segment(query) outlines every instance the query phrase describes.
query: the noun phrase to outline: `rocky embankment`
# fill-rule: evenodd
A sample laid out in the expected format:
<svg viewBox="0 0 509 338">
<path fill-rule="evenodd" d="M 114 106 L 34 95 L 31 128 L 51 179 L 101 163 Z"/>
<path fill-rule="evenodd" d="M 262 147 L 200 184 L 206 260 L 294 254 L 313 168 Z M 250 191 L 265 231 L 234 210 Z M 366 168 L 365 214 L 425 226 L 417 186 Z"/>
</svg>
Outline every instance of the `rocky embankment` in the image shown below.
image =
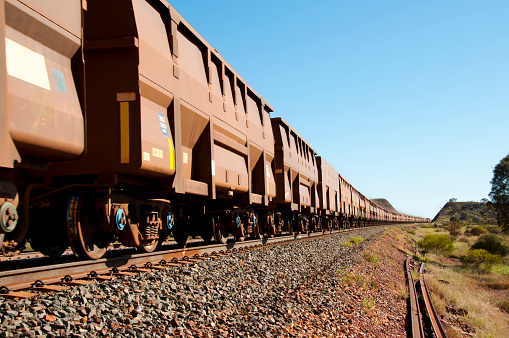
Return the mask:
<svg viewBox="0 0 509 338">
<path fill-rule="evenodd" d="M 404 276 L 402 271 L 405 255 L 401 250 L 406 244 L 397 240 L 398 229 L 392 229 L 389 236 L 381 227 L 350 233 L 231 255 L 186 266 L 140 274 L 134 277 L 121 277 L 112 281 L 83 286 L 56 293 L 41 294 L 31 299 L 13 301 L 0 298 L 0 337 L 27 336 L 60 336 L 79 337 L 103 336 L 120 337 L 129 336 L 144 337 L 348 337 L 354 336 L 371 337 L 405 337 L 406 293 Z M 360 243 L 345 246 L 353 236 L 365 238 Z"/>
</svg>

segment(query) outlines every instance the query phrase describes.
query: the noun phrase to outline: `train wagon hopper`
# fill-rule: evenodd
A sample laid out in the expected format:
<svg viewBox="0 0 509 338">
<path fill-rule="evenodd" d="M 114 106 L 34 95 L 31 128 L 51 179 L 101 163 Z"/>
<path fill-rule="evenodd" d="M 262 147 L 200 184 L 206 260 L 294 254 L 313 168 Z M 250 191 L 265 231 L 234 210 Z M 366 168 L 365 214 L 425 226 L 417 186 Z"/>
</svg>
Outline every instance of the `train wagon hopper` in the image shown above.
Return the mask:
<svg viewBox="0 0 509 338">
<path fill-rule="evenodd" d="M 272 129 L 270 123 L 270 114 L 273 110 L 187 23 L 172 12 L 172 19 L 176 19 L 174 30 L 177 37 L 173 49 L 177 52 L 175 68 L 178 72 L 180 109 L 180 143 L 178 135 L 179 130 L 175 128 L 177 155 L 181 154 L 182 171 L 177 171 L 174 186 L 177 194 L 171 198 L 178 204 L 186 204 L 178 214 L 184 214 L 194 224 L 193 218 L 201 224 L 206 224 L 205 237 L 213 235 L 216 241 L 225 243 L 229 233 L 233 234 L 237 240 L 242 240 L 249 234 L 260 239 L 266 230 L 267 209 L 269 202 L 275 195 L 275 183 L 273 170 L 274 148 Z M 200 193 L 192 187 L 204 186 L 209 185 L 209 189 L 203 189 L 204 202 L 192 203 Z M 205 171 L 207 175 L 197 176 L 199 171 Z M 200 130 L 194 131 L 198 123 L 202 126 Z"/>
<path fill-rule="evenodd" d="M 319 216 L 319 220 L 318 225 L 321 226 L 316 230 L 323 229 L 321 228 L 331 230 L 339 227 L 338 217 L 340 208 L 339 205 L 340 201 L 339 186 L 339 176 L 332 166 L 327 163 L 322 157 L 318 156 L 316 158 L 318 169 L 318 183 L 317 188 L 318 194 L 317 213 Z"/>
<path fill-rule="evenodd" d="M 353 226 L 356 227 L 360 226 L 361 214 L 361 205 L 360 207 L 361 197 L 359 191 L 354 187 L 352 185 L 352 221 L 351 221 Z"/>
<path fill-rule="evenodd" d="M 340 212 L 339 219 L 341 228 L 348 228 L 353 226 L 354 215 L 353 211 L 352 200 L 352 192 L 353 188 L 351 184 L 339 174 L 340 203 Z"/>
<path fill-rule="evenodd" d="M 367 226 L 368 224 L 367 204 L 367 200 L 368 200 L 363 194 L 359 192 L 359 220 L 360 226 Z"/>
<path fill-rule="evenodd" d="M 374 218 L 375 222 L 376 225 L 380 225 L 382 220 L 381 218 L 382 213 L 382 209 L 377 205 L 375 203 L 374 209 L 375 207 L 375 214 Z"/>
<path fill-rule="evenodd" d="M 314 150 L 281 118 L 272 118 L 272 126 L 274 135 L 276 162 L 276 198 L 273 200 L 275 208 L 282 211 L 276 214 L 276 223 L 278 231 L 284 228 L 292 232 L 303 232 L 308 231 L 309 226 L 316 214 L 316 207 L 319 199 L 317 187 L 318 179 L 318 170 Z"/>
<path fill-rule="evenodd" d="M 366 212 L 368 223 L 368 225 L 374 225 L 375 223 L 375 206 L 373 202 L 369 199 L 366 199 Z"/>
<path fill-rule="evenodd" d="M 97 206 L 96 217 L 85 225 L 76 218 L 71 245 L 80 257 L 96 258 L 105 253 L 107 243 L 114 239 L 144 251 L 151 251 L 170 234 L 183 245 L 190 235 L 199 235 L 208 241 L 214 237 L 222 243 L 231 232 L 240 240 L 250 233 L 261 237 L 262 232 L 258 220 L 258 210 L 265 212 L 270 198 L 275 197 L 275 184 L 272 171 L 274 152 L 270 122 L 271 107 L 234 72 L 231 68 L 178 13 L 164 1 L 137 0 L 117 2 L 89 0 L 85 15 L 84 44 L 86 70 L 87 136 L 87 152 L 83 158 L 72 163 L 51 166 L 51 173 L 62 183 L 66 175 L 74 181 L 81 177 L 81 183 L 90 187 L 73 189 L 77 211 Z M 86 230 L 95 234 L 87 239 L 78 233 Z"/>
<path fill-rule="evenodd" d="M 81 156 L 85 149 L 84 131 L 85 127 L 80 100 L 83 88 L 82 31 L 82 0 L 59 1 L 55 0 L 40 1 L 32 0 L 0 0 L 0 191 L 0 247 L 5 254 L 17 251 L 24 247 L 30 225 L 31 200 L 48 191 L 36 177 L 46 170 L 52 161 L 72 160 Z M 36 222 L 38 227 L 32 237 L 36 239 L 32 245 L 44 252 L 52 252 L 53 246 L 39 241 L 54 225 L 52 220 L 43 217 Z M 50 207 L 40 198 L 34 208 L 39 213 L 46 214 Z M 53 241 L 68 242 L 64 227 L 59 236 L 54 236 Z"/>
</svg>

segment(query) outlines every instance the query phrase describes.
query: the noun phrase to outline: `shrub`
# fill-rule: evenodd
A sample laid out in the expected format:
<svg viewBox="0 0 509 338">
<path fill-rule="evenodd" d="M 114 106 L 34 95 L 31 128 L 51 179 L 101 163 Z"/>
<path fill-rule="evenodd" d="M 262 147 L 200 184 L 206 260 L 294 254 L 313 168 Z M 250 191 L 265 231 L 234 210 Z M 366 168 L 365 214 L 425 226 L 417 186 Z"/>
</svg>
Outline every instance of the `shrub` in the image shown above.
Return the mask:
<svg viewBox="0 0 509 338">
<path fill-rule="evenodd" d="M 350 247 L 351 245 L 351 243 L 349 242 L 342 242 L 341 245 L 346 247 Z"/>
<path fill-rule="evenodd" d="M 502 239 L 497 235 L 492 233 L 486 233 L 481 235 L 477 241 L 472 245 L 471 249 L 483 249 L 493 254 L 497 254 L 503 256 L 507 255 L 509 252 L 509 248 L 502 243 Z"/>
<path fill-rule="evenodd" d="M 470 249 L 467 253 L 462 259 L 463 263 L 467 266 L 478 272 L 489 272 L 494 264 L 500 263 L 501 259 L 499 255 L 491 254 L 487 250 L 483 249 Z"/>
<path fill-rule="evenodd" d="M 470 230 L 470 233 L 475 236 L 479 236 L 488 231 L 484 228 L 480 226 L 476 226 Z"/>
<path fill-rule="evenodd" d="M 414 230 L 407 230 L 407 233 L 414 235 L 416 235 L 416 231 Z"/>
<path fill-rule="evenodd" d="M 487 230 L 491 233 L 498 234 L 502 233 L 502 229 L 501 229 L 498 227 L 492 227 Z"/>
<path fill-rule="evenodd" d="M 425 252 L 431 252 L 444 255 L 453 253 L 454 246 L 451 240 L 445 235 L 429 234 L 424 237 L 424 239 L 418 242 L 418 246 Z"/>
</svg>

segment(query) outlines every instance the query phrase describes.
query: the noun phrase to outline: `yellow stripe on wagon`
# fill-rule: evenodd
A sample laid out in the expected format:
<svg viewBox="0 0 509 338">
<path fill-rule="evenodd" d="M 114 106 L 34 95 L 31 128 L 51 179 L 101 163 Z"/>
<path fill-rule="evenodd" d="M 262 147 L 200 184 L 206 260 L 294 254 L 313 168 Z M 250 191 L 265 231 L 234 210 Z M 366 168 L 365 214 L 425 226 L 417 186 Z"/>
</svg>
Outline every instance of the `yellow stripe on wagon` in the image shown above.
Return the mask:
<svg viewBox="0 0 509 338">
<path fill-rule="evenodd" d="M 129 137 L 129 102 L 120 102 L 120 155 L 121 153 L 120 160 L 121 163 L 129 163 L 130 159 L 130 151 L 129 146 L 130 148 Z"/>
<path fill-rule="evenodd" d="M 168 139 L 170 155 L 170 170 L 173 170 L 174 168 L 174 163 L 173 163 L 174 161 L 173 148 L 171 139 Z"/>
</svg>

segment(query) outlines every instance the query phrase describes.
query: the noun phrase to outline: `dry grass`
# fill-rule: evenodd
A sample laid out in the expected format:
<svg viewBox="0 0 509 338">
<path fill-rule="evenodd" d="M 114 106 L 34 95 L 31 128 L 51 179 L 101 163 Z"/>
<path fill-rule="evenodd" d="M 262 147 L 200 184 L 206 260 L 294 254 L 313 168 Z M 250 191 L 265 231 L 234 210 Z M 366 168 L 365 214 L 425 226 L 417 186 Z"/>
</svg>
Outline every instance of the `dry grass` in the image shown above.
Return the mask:
<svg viewBox="0 0 509 338">
<path fill-rule="evenodd" d="M 499 300 L 495 293 L 487 288 L 483 282 L 478 280 L 475 275 L 471 275 L 448 268 L 440 267 L 436 265 L 428 265 L 428 269 L 433 273 L 426 275 L 426 282 L 435 293 L 441 296 L 432 298 L 436 307 L 441 310 L 445 309 L 446 299 L 455 306 L 467 310 L 469 314 L 464 317 L 466 323 L 479 329 L 476 335 L 482 337 L 505 337 L 509 331 L 509 315 L 502 312 L 498 306 Z M 450 282 L 448 284 L 438 281 L 443 280 Z"/>
<path fill-rule="evenodd" d="M 477 240 L 479 236 L 467 236 L 464 232 L 468 228 L 464 227 L 454 241 L 454 250 L 450 257 L 439 256 L 430 254 L 427 255 L 428 260 L 435 263 L 426 265 L 431 273 L 426 275 L 426 281 L 432 292 L 433 302 L 440 315 L 450 316 L 445 309 L 446 305 L 466 309 L 469 313 L 464 317 L 459 318 L 476 329 L 475 337 L 507 337 L 509 330 L 509 314 L 505 312 L 509 302 L 509 275 L 504 273 L 509 269 L 508 265 L 498 265 L 493 268 L 492 273 L 481 275 L 471 273 L 463 268 L 460 260 Z M 415 235 L 407 235 L 417 242 L 426 235 L 432 233 L 450 235 L 445 228 L 425 228 L 417 227 Z M 451 332 L 453 336 L 459 333 Z M 503 238 L 507 236 L 501 234 Z"/>
<path fill-rule="evenodd" d="M 428 268 L 432 273 L 426 275 L 426 281 L 433 292 L 433 301 L 439 313 L 445 314 L 445 305 L 453 304 L 456 307 L 465 309 L 469 312 L 463 319 L 469 325 L 475 327 L 477 331 L 475 336 L 484 337 L 505 337 L 509 331 L 509 314 L 503 312 L 500 308 L 501 305 L 499 293 L 495 290 L 489 287 L 489 285 L 504 285 L 508 281 L 506 277 L 493 275 L 483 275 L 469 274 L 457 267 L 446 266 L 442 267 L 435 264 L 428 264 Z M 447 284 L 439 280 L 450 282 Z"/>
</svg>

